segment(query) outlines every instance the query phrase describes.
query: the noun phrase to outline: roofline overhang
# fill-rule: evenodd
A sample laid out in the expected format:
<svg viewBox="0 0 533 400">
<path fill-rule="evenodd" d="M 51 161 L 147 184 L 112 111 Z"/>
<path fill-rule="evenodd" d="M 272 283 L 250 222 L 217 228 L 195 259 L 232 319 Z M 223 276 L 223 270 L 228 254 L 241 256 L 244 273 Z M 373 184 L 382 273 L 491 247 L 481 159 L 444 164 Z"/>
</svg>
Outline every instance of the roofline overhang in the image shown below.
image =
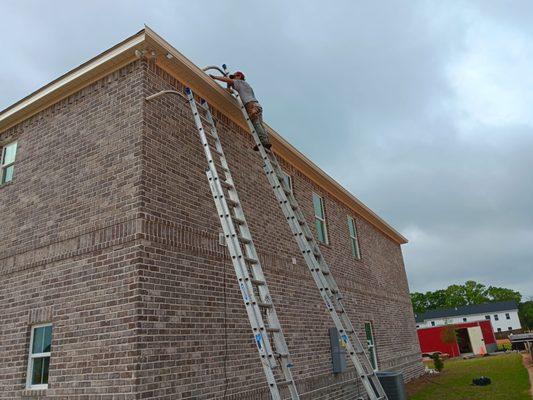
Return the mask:
<svg viewBox="0 0 533 400">
<path fill-rule="evenodd" d="M 139 58 L 138 51 L 154 51 L 156 64 L 184 84 L 190 87 L 197 94 L 245 130 L 248 131 L 247 125 L 234 98 L 197 66 L 146 25 L 141 31 L 58 78 L 0 112 L 0 133 L 25 120 L 33 115 L 107 75 Z M 407 239 L 328 175 L 269 126 L 273 147 L 277 154 L 338 200 L 390 238 L 399 244 L 408 243 Z"/>
</svg>

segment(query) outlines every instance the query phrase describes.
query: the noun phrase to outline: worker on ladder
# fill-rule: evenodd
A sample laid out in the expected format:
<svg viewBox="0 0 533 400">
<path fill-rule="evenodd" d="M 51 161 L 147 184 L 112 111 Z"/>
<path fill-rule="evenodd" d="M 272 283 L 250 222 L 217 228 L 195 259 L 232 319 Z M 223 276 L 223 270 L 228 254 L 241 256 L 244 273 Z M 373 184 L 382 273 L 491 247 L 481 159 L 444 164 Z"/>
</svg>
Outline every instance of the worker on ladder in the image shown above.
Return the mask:
<svg viewBox="0 0 533 400">
<path fill-rule="evenodd" d="M 210 75 L 211 78 L 227 83 L 229 88 L 230 87 L 234 88 L 238 93 L 246 109 L 248 115 L 257 133 L 261 143 L 267 150 L 271 148 L 271 144 L 267 132 L 263 123 L 262 112 L 262 107 L 256 98 L 252 88 L 245 80 L 245 76 L 242 72 L 238 71 L 228 76 L 218 76 Z M 259 150 L 256 144 L 253 149 L 257 152 Z"/>
</svg>

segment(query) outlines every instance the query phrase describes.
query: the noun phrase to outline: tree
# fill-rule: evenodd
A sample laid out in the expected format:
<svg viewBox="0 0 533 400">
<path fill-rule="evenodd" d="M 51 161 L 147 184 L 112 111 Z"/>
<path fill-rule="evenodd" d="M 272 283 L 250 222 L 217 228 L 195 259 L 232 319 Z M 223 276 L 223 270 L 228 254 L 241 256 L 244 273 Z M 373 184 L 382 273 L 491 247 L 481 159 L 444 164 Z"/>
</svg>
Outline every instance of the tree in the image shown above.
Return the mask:
<svg viewBox="0 0 533 400">
<path fill-rule="evenodd" d="M 517 291 L 505 288 L 497 287 L 490 286 L 487 290 L 487 294 L 491 299 L 491 301 L 508 301 L 512 300 L 519 304 L 522 298 L 521 294 Z"/>
<path fill-rule="evenodd" d="M 530 300 L 520 304 L 519 309 L 519 315 L 522 327 L 522 328 L 530 330 L 533 329 L 533 300 Z"/>
<path fill-rule="evenodd" d="M 442 330 L 441 334 L 441 338 L 444 343 L 451 344 L 457 343 L 457 336 L 456 332 L 455 327 L 454 325 L 445 325 Z"/>
<path fill-rule="evenodd" d="M 429 291 L 425 293 L 416 292 L 411 295 L 412 302 L 415 313 L 419 314 L 431 310 L 443 308 L 450 308 L 459 307 L 467 305 L 487 303 L 493 301 L 505 301 L 512 300 L 519 304 L 522 296 L 519 292 L 505 288 L 490 286 L 488 288 L 483 284 L 470 280 L 461 285 L 455 284 L 448 286 L 447 288 L 434 291 Z"/>
</svg>

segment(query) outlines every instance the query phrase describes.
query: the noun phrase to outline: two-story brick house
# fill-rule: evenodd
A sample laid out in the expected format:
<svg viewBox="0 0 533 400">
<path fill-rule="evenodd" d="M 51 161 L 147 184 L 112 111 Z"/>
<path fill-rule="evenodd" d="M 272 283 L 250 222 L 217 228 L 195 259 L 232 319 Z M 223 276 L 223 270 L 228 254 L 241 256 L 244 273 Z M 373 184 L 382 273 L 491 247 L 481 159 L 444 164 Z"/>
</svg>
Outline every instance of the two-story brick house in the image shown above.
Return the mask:
<svg viewBox="0 0 533 400">
<path fill-rule="evenodd" d="M 32 398 L 105 399 L 268 399 L 268 393 L 230 261 L 219 239 L 220 227 L 205 175 L 206 163 L 188 104 L 178 96 L 147 103 L 145 97 L 163 89 L 182 89 L 186 85 L 209 102 L 218 121 L 218 130 L 252 231 L 294 362 L 293 374 L 303 398 L 324 398 L 357 383 L 353 369 L 332 375 L 328 328 L 333 326 L 269 186 L 242 117 L 232 98 L 205 74 L 148 27 L 1 112 L 0 117 L 0 144 L 2 151 L 0 198 L 0 317 L 0 399 Z M 407 380 L 423 372 L 401 249 L 407 240 L 272 130 L 274 148 L 292 182 L 294 192 L 310 223 L 319 217 L 328 231 L 321 234 L 322 250 L 344 294 L 348 312 L 363 341 L 368 341 L 370 356 L 379 370 L 400 370 Z M 322 214 L 318 216 L 312 200 L 322 205 Z"/>
</svg>

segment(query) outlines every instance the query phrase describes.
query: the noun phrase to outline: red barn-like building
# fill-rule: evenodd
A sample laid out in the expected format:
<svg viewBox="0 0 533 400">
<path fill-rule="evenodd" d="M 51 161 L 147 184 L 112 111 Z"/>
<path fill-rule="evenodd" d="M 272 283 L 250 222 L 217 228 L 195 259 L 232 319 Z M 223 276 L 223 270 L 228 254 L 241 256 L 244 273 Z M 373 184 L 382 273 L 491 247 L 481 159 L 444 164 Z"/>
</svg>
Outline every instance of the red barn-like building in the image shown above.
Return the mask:
<svg viewBox="0 0 533 400">
<path fill-rule="evenodd" d="M 480 354 L 496 351 L 497 347 L 497 343 L 493 332 L 492 323 L 488 320 L 480 321 L 465 323 L 452 324 L 427 328 L 419 328 L 417 332 L 422 353 L 429 353 L 437 351 L 448 354 L 452 357 L 456 357 L 467 353 Z M 447 331 L 450 327 L 454 327 L 457 339 L 455 342 L 446 341 Z"/>
</svg>

